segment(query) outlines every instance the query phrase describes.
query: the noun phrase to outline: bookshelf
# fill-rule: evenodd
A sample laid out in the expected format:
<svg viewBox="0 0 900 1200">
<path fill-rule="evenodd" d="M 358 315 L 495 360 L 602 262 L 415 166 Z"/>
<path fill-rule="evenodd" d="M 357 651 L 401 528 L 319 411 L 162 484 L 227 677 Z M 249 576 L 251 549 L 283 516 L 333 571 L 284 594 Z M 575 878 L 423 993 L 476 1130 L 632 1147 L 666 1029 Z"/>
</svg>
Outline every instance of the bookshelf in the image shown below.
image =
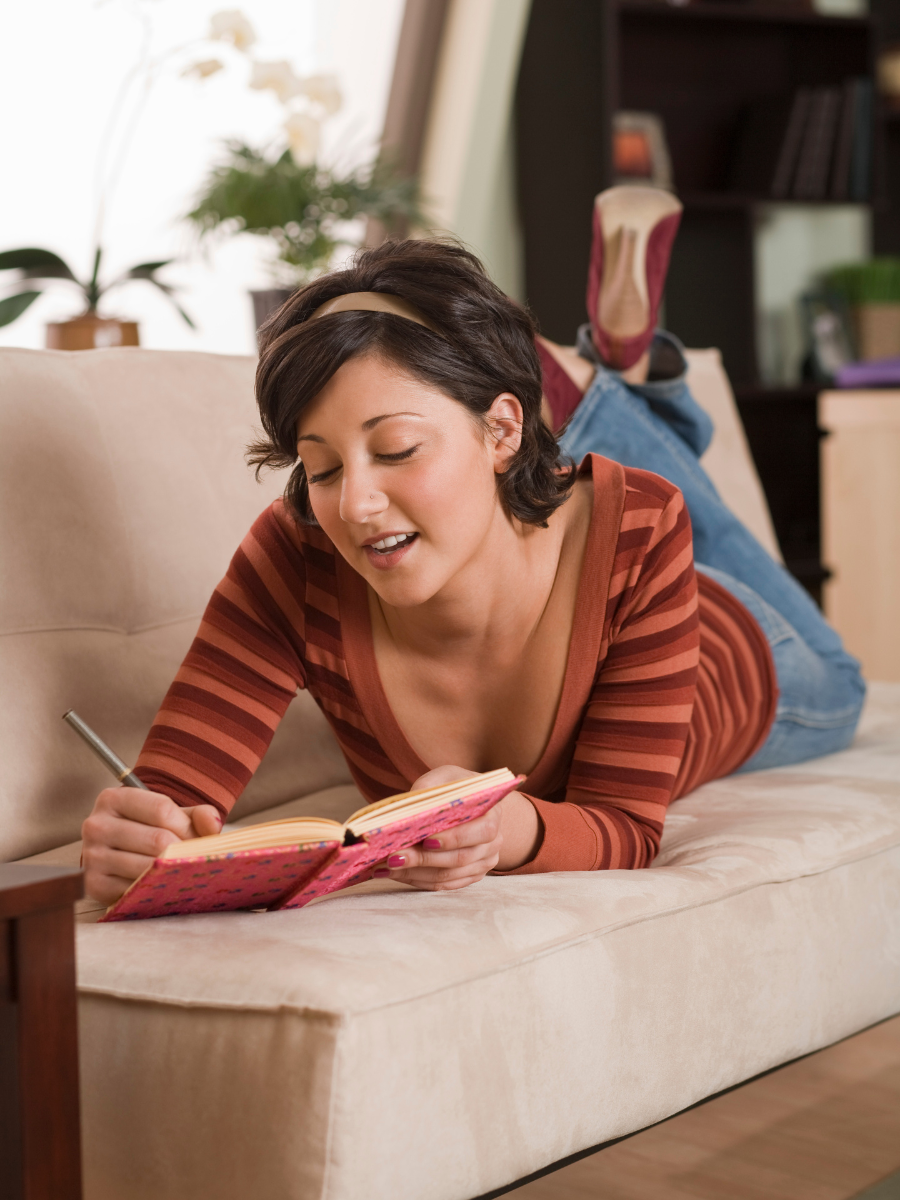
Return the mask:
<svg viewBox="0 0 900 1200">
<path fill-rule="evenodd" d="M 518 194 L 524 231 L 526 295 L 548 337 L 569 343 L 583 317 L 592 196 L 613 182 L 611 116 L 618 108 L 651 111 L 662 116 L 684 213 L 666 287 L 666 325 L 691 346 L 718 346 L 732 382 L 788 566 L 816 597 L 826 574 L 819 557 L 817 388 L 810 386 L 763 388 L 757 354 L 754 238 L 762 207 L 775 203 L 769 196 L 729 192 L 728 177 L 741 117 L 750 104 L 804 87 L 840 87 L 848 77 L 872 76 L 879 40 L 900 38 L 900 5 L 894 0 L 873 0 L 873 13 L 859 17 L 828 16 L 755 0 L 702 0 L 681 8 L 659 0 L 533 0 L 516 97 Z M 876 107 L 872 196 L 874 252 L 900 254 L 900 114 Z"/>
</svg>

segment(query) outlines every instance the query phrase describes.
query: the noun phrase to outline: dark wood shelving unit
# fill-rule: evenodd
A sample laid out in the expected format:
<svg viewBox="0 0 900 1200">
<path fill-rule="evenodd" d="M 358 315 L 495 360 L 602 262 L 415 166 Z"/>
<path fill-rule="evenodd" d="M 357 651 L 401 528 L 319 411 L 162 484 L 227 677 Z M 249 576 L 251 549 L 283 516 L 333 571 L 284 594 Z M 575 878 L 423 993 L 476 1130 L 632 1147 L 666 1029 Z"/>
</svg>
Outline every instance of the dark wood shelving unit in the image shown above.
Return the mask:
<svg viewBox="0 0 900 1200">
<path fill-rule="evenodd" d="M 757 356 L 754 239 L 761 208 L 773 199 L 729 192 L 728 181 L 739 122 L 748 105 L 807 86 L 839 86 L 849 77 L 873 74 L 878 43 L 900 37 L 900 0 L 873 0 L 870 16 L 839 17 L 750 0 L 710 0 L 679 7 L 660 0 L 533 0 L 517 91 L 517 171 L 524 239 L 526 295 L 548 337 L 568 344 L 585 318 L 584 296 L 594 195 L 613 183 L 611 117 L 619 109 L 655 112 L 662 117 L 684 213 L 671 264 L 665 298 L 666 325 L 690 346 L 718 346 L 733 385 L 788 565 L 816 596 L 825 571 L 819 563 L 818 450 L 814 387 L 762 389 Z M 876 111 L 872 205 L 875 253 L 900 253 L 900 122 L 882 106 Z"/>
</svg>

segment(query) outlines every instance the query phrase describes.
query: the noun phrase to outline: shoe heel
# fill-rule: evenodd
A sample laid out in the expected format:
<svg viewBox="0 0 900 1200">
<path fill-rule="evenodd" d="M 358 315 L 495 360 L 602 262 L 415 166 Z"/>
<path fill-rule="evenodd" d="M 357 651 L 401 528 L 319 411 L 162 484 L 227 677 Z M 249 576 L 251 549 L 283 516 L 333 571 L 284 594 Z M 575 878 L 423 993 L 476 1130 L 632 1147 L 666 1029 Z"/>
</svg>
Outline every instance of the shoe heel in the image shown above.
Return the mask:
<svg viewBox="0 0 900 1200">
<path fill-rule="evenodd" d="M 660 189 L 635 186 L 623 186 L 609 189 L 597 196 L 594 207 L 593 238 L 587 293 L 587 304 L 596 348 L 609 366 L 624 371 L 634 365 L 649 346 L 655 329 L 672 247 L 681 217 L 682 205 L 673 194 Z"/>
</svg>

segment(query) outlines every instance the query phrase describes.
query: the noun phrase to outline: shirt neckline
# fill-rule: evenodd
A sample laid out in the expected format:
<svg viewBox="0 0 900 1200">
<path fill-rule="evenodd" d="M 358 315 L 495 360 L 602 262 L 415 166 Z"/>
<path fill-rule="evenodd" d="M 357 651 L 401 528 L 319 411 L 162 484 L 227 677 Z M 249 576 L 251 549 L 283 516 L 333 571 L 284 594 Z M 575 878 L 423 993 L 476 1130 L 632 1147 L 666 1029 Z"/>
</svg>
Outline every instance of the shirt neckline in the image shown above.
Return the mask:
<svg viewBox="0 0 900 1200">
<path fill-rule="evenodd" d="M 592 511 L 576 598 L 574 617 L 560 699 L 547 743 L 520 790 L 541 796 L 560 786 L 560 766 L 574 742 L 595 676 L 606 618 L 606 603 L 624 504 L 624 472 L 619 464 L 591 453 L 581 463 L 578 475 L 591 475 L 593 484 Z M 390 706 L 382 684 L 375 656 L 368 600 L 368 584 L 335 549 L 342 638 L 348 678 L 363 717 L 376 740 L 403 777 L 412 781 L 430 769 L 410 745 Z"/>
</svg>

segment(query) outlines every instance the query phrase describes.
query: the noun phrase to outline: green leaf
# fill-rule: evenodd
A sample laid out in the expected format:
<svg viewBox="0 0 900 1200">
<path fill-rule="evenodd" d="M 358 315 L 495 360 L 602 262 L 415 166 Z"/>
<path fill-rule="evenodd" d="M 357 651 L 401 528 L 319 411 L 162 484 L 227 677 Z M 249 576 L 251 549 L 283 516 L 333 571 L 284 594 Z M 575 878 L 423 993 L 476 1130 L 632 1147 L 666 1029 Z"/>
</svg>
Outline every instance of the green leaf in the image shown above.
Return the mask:
<svg viewBox="0 0 900 1200">
<path fill-rule="evenodd" d="M 40 291 L 26 291 L 0 300 L 0 326 L 5 326 L 15 321 L 33 302 L 36 298 L 42 294 Z"/>
<path fill-rule="evenodd" d="M 847 303 L 853 306 L 867 304 L 900 304 L 900 258 L 884 256 L 858 263 L 836 267 L 825 275 L 826 285 L 843 296 Z"/>
<path fill-rule="evenodd" d="M 158 288 L 167 298 L 191 329 L 196 329 L 196 325 L 184 309 L 178 303 L 173 296 L 173 289 L 168 285 L 163 284 L 152 278 L 146 277 L 148 281 Z"/>
<path fill-rule="evenodd" d="M 34 279 L 52 279 L 56 278 L 76 282 L 78 280 L 73 280 L 71 274 L 65 265 L 58 267 L 51 265 L 44 267 L 36 267 L 19 270 L 19 280 Z"/>
<path fill-rule="evenodd" d="M 168 265 L 174 260 L 169 259 L 155 262 L 150 262 L 137 265 L 126 272 L 124 278 L 131 279 L 150 279 L 155 272 Z"/>
<path fill-rule="evenodd" d="M 44 277 L 67 278 L 75 281 L 75 276 L 64 260 L 54 253 L 40 248 L 22 248 L 22 249 L 0 252 L 0 270 L 19 269 L 27 273 L 26 277 L 37 278 Z"/>
</svg>

